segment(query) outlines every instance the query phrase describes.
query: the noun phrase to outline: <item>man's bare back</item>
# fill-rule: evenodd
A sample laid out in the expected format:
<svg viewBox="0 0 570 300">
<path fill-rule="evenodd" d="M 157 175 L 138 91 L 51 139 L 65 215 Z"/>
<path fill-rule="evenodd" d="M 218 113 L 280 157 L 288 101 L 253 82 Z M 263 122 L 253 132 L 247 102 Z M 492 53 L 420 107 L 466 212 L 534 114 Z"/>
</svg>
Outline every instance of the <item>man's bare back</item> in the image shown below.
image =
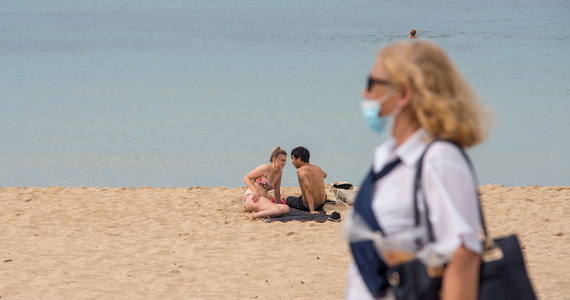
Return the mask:
<svg viewBox="0 0 570 300">
<path fill-rule="evenodd" d="M 326 199 L 326 193 L 324 183 L 324 179 L 328 175 L 318 166 L 307 163 L 303 166 L 299 168 L 297 172 L 299 184 L 301 189 L 303 202 L 309 208 L 312 213 L 315 207 L 322 205 Z"/>
<path fill-rule="evenodd" d="M 287 197 L 287 204 L 291 207 L 311 212 L 313 214 L 319 214 L 318 210 L 323 206 L 326 200 L 326 193 L 324 183 L 324 179 L 328 176 L 320 167 L 309 163 L 310 155 L 308 149 L 301 147 L 295 147 L 291 153 L 291 161 L 297 170 L 298 181 L 302 193 L 301 197 Z"/>
</svg>

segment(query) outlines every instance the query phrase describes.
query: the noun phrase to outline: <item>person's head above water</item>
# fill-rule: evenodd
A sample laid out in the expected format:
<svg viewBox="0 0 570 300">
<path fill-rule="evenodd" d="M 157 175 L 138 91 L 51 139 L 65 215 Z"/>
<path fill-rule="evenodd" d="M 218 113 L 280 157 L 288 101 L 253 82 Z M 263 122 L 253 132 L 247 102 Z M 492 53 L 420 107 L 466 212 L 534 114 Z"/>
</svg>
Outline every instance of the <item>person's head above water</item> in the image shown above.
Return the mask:
<svg viewBox="0 0 570 300">
<path fill-rule="evenodd" d="M 415 29 L 411 29 L 410 31 L 410 35 L 409 38 L 413 39 L 417 38 L 416 35 L 416 31 Z"/>
</svg>

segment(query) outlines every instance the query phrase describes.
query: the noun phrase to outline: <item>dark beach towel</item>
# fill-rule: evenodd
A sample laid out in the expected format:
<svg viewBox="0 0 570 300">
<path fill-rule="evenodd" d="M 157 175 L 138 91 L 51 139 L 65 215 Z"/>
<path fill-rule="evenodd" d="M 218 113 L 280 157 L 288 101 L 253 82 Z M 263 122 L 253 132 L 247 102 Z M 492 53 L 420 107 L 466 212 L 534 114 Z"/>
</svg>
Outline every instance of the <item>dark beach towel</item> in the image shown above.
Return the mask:
<svg viewBox="0 0 570 300">
<path fill-rule="evenodd" d="M 324 222 L 329 219 L 330 215 L 327 215 L 325 209 L 318 210 L 321 214 L 311 214 L 310 212 L 297 209 L 293 208 L 290 208 L 290 212 L 279 217 L 275 217 L 269 218 L 270 222 L 278 221 L 282 222 L 295 221 L 309 221 Z"/>
</svg>

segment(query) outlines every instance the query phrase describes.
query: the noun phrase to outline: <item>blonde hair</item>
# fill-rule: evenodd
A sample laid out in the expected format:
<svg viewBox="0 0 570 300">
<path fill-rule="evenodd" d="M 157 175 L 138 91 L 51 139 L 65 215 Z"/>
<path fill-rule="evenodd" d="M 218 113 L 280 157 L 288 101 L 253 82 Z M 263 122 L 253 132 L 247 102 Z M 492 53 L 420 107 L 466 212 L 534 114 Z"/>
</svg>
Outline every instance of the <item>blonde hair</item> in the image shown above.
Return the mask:
<svg viewBox="0 0 570 300">
<path fill-rule="evenodd" d="M 279 147 L 273 148 L 269 161 L 269 162 L 273 162 L 273 158 L 277 158 L 281 155 L 283 155 L 287 156 L 287 152 L 278 146 Z"/>
<path fill-rule="evenodd" d="M 451 141 L 462 147 L 470 147 L 482 141 L 485 136 L 484 122 L 488 119 L 468 84 L 449 58 L 443 49 L 433 43 L 424 41 L 401 41 L 388 46 L 380 51 L 378 55 L 379 62 L 387 73 L 388 79 L 395 88 L 408 87 L 412 92 L 411 106 L 419 125 L 428 131 L 432 137 Z"/>
</svg>

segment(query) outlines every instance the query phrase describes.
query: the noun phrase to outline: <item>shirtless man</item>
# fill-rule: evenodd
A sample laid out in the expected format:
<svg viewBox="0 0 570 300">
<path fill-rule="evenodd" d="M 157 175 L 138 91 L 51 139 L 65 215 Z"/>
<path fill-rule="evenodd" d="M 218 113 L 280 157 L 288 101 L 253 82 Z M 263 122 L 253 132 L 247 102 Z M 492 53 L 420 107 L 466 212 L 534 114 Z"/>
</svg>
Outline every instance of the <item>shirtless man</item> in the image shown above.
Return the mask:
<svg viewBox="0 0 570 300">
<path fill-rule="evenodd" d="M 301 189 L 302 195 L 297 197 L 289 196 L 286 200 L 287 205 L 291 207 L 310 212 L 312 214 L 319 214 L 318 210 L 322 208 L 326 200 L 326 195 L 324 183 L 324 179 L 328 176 L 320 167 L 309 163 L 310 153 L 305 147 L 297 147 L 292 150 L 291 155 L 292 163 L 297 170 L 298 181 Z"/>
</svg>

